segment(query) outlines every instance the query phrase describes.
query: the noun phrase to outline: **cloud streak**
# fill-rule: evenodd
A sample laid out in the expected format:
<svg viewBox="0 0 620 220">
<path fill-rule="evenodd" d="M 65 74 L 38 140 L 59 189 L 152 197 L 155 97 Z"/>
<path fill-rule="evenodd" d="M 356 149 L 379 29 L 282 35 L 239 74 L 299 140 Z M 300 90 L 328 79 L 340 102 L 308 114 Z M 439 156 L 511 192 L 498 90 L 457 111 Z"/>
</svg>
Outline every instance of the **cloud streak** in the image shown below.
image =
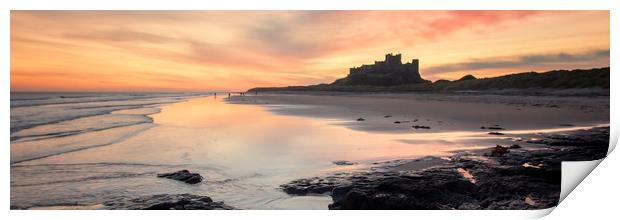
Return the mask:
<svg viewBox="0 0 620 220">
<path fill-rule="evenodd" d="M 436 66 L 424 69 L 424 73 L 433 74 L 449 72 L 466 71 L 480 70 L 504 68 L 526 68 L 541 65 L 558 64 L 562 64 L 570 62 L 585 62 L 603 59 L 609 59 L 610 50 L 606 49 L 598 49 L 600 50 L 595 50 L 584 53 L 573 54 L 567 53 L 526 55 L 510 59 L 492 59 L 486 60 L 478 59 L 468 62 L 449 64 Z"/>
</svg>

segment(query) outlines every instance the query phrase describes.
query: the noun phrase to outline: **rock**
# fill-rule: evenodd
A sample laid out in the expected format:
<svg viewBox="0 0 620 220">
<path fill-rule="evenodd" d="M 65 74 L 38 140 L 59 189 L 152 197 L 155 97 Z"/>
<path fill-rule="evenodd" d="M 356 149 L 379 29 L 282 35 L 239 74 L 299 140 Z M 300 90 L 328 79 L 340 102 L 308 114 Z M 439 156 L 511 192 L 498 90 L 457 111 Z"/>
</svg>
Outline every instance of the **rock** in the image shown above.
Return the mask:
<svg viewBox="0 0 620 220">
<path fill-rule="evenodd" d="M 508 147 L 510 149 L 518 149 L 523 148 L 521 146 L 517 144 L 514 144 Z"/>
<path fill-rule="evenodd" d="M 347 165 L 355 165 L 356 163 L 348 161 L 342 160 L 338 160 L 340 161 L 334 161 L 333 164 L 342 166 Z"/>
<path fill-rule="evenodd" d="M 503 128 L 498 126 L 489 126 L 491 127 L 487 127 L 487 129 L 494 130 L 503 130 Z"/>
<path fill-rule="evenodd" d="M 389 118 L 393 116 L 390 115 L 385 115 L 384 118 Z"/>
<path fill-rule="evenodd" d="M 316 178 L 311 178 L 295 180 L 289 183 L 281 185 L 280 187 L 285 193 L 295 195 L 299 195 L 301 196 L 311 194 L 326 194 L 331 193 L 333 189 L 337 187 L 347 183 L 342 177 L 334 177 L 322 178 L 314 177 Z"/>
<path fill-rule="evenodd" d="M 430 127 L 429 126 L 425 126 L 416 125 L 412 126 L 412 128 L 417 129 L 430 129 Z"/>
<path fill-rule="evenodd" d="M 203 179 L 203 178 L 200 174 L 196 173 L 192 173 L 187 170 L 180 170 L 180 171 L 169 173 L 158 174 L 157 177 L 164 178 L 166 178 L 181 181 L 190 184 L 195 184 L 200 183 Z"/>
<path fill-rule="evenodd" d="M 154 195 L 135 198 L 123 198 L 104 202 L 105 209 L 136 210 L 229 210 L 234 209 L 233 207 L 226 205 L 222 202 L 214 202 L 209 196 L 203 196 L 187 194 L 157 194 L 159 195 Z"/>
<path fill-rule="evenodd" d="M 352 185 L 348 185 L 342 184 L 344 185 L 340 185 L 333 188 L 331 192 L 332 197 L 336 198 L 336 200 L 342 199 L 342 197 L 352 189 L 353 189 L 353 187 Z"/>
<path fill-rule="evenodd" d="M 329 206 L 330 209 L 438 209 L 441 204 L 450 204 L 446 206 L 452 206 L 457 205 L 451 203 L 467 200 L 468 195 L 475 192 L 475 185 L 459 177 L 455 172 L 445 169 L 437 169 L 432 171 L 434 175 L 416 175 L 398 174 L 390 175 L 372 174 L 369 178 L 357 180 L 352 186 L 348 186 L 334 188 L 333 193 L 334 203 Z"/>
<path fill-rule="evenodd" d="M 463 210 L 476 210 L 481 209 L 481 206 L 479 204 L 469 203 L 465 203 L 461 205 L 456 209 Z"/>
<path fill-rule="evenodd" d="M 609 127 L 599 127 L 584 131 L 580 131 L 574 132 L 570 134 L 560 134 L 548 135 L 541 139 L 526 141 L 529 143 L 543 144 L 551 146 L 575 146 L 573 147 L 582 146 L 597 146 L 608 145 L 609 141 Z"/>
<path fill-rule="evenodd" d="M 494 135 L 505 135 L 503 133 L 497 132 L 490 132 L 487 134 Z"/>
<path fill-rule="evenodd" d="M 396 124 L 400 124 L 402 122 L 398 121 L 395 121 L 392 123 Z"/>
<path fill-rule="evenodd" d="M 363 118 L 358 118 L 357 121 L 365 121 L 365 119 Z"/>
<path fill-rule="evenodd" d="M 486 127 L 485 126 L 481 126 L 480 129 L 486 129 Z"/>
<path fill-rule="evenodd" d="M 500 145 L 497 145 L 496 147 L 492 149 L 490 156 L 498 157 L 499 156 L 503 156 L 505 154 L 509 153 L 509 151 L 507 147 L 504 147 Z"/>
</svg>

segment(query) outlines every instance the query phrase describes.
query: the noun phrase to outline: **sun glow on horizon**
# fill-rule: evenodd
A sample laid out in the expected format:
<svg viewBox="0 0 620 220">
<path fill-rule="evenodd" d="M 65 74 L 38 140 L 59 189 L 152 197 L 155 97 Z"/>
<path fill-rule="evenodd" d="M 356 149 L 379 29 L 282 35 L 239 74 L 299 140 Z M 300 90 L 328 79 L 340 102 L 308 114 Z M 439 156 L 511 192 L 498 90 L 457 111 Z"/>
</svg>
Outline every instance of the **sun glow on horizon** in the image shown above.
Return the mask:
<svg viewBox="0 0 620 220">
<path fill-rule="evenodd" d="M 610 23 L 609 11 L 11 11 L 11 91 L 243 91 L 253 87 L 300 85 L 327 83 L 348 75 L 348 68 L 381 60 L 385 53 L 401 53 L 405 62 L 419 58 L 422 77 L 429 80 L 446 79 L 453 80 L 470 73 L 478 77 L 489 77 L 519 72 L 563 69 L 609 67 Z"/>
</svg>

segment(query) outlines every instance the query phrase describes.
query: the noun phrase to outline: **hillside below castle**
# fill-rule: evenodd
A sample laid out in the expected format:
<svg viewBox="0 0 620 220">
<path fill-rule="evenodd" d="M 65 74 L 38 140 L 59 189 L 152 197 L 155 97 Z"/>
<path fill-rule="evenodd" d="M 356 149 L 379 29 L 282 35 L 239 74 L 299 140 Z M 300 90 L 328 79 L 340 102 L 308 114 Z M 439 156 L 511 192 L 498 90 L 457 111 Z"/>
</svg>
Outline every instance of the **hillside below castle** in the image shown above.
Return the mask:
<svg viewBox="0 0 620 220">
<path fill-rule="evenodd" d="M 521 93 L 535 93 L 556 94 L 568 92 L 576 94 L 609 95 L 610 81 L 610 67 L 587 69 L 565 70 L 554 70 L 542 73 L 534 72 L 528 72 L 509 74 L 501 76 L 488 78 L 477 78 L 472 75 L 465 75 L 458 80 L 439 80 L 432 82 L 422 78 L 419 71 L 419 59 L 414 59 L 409 63 L 402 63 L 400 54 L 386 54 L 384 61 L 377 61 L 373 64 L 350 68 L 349 73 L 346 77 L 336 80 L 330 84 L 322 84 L 303 86 L 271 87 L 265 87 L 251 88 L 248 92 L 277 92 L 330 91 L 353 92 L 445 92 L 466 91 L 515 90 Z"/>
</svg>

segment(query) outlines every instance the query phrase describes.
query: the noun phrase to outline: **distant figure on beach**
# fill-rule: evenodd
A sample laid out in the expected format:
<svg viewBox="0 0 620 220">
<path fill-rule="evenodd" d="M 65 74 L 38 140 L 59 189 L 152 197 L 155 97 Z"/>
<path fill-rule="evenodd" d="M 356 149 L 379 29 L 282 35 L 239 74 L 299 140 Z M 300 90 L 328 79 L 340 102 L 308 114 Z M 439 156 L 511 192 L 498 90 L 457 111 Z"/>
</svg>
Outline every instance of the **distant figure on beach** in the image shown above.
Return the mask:
<svg viewBox="0 0 620 220">
<path fill-rule="evenodd" d="M 228 93 L 228 98 L 230 98 L 231 97 L 231 93 Z"/>
<path fill-rule="evenodd" d="M 217 93 L 214 93 L 214 99 L 217 98 Z"/>
<path fill-rule="evenodd" d="M 255 93 L 256 97 L 258 95 L 258 91 L 256 89 Z"/>
</svg>

